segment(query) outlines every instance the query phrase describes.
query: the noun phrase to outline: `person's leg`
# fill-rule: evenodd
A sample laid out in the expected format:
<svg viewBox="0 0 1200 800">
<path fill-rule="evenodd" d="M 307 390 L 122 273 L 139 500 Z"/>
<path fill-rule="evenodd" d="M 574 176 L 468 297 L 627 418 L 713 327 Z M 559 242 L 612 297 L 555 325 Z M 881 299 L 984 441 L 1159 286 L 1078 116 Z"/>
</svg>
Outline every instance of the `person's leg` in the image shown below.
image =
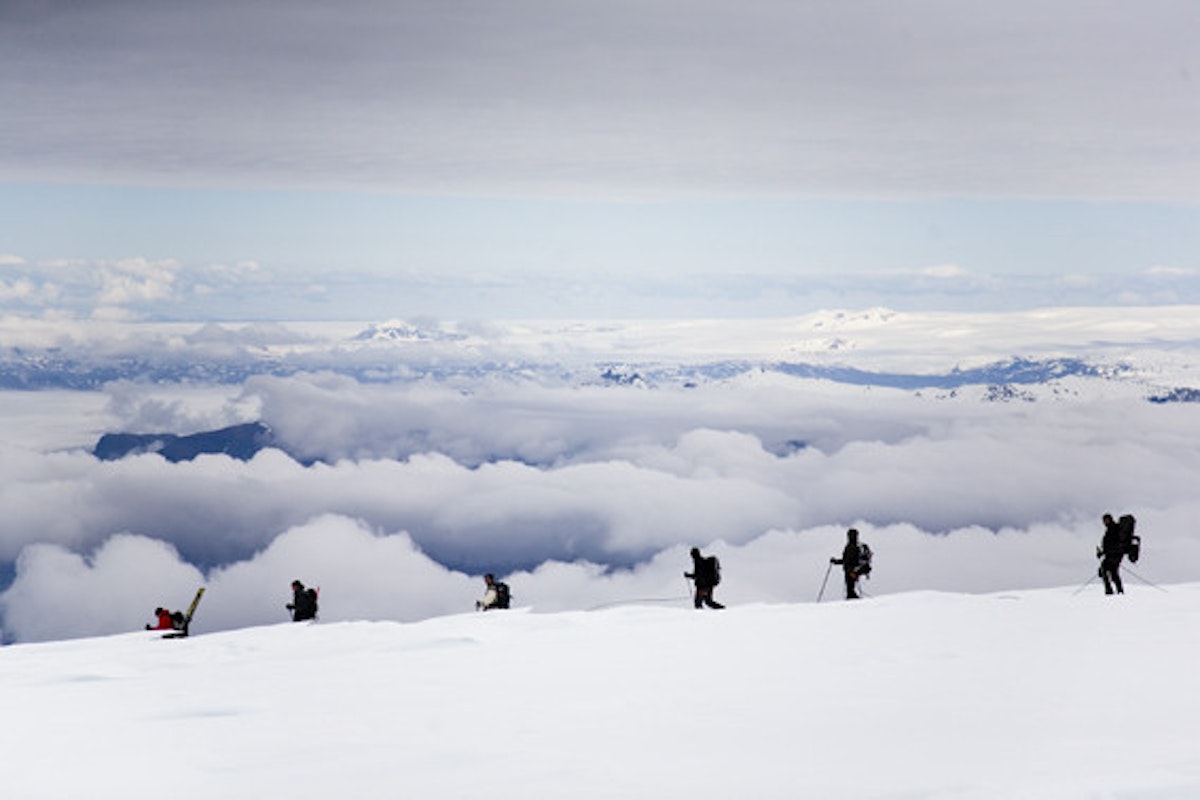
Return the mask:
<svg viewBox="0 0 1200 800">
<path fill-rule="evenodd" d="M 858 599 L 858 595 L 856 589 L 857 577 L 851 573 L 847 572 L 845 575 L 846 599 Z"/>
</svg>

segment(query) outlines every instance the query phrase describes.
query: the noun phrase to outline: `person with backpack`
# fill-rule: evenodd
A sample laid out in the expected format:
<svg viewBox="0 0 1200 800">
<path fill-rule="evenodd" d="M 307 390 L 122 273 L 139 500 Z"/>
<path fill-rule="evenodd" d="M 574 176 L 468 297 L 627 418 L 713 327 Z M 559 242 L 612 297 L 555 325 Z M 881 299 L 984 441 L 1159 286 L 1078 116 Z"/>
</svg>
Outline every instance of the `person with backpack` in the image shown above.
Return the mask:
<svg viewBox="0 0 1200 800">
<path fill-rule="evenodd" d="M 847 542 L 843 550 L 841 559 L 833 556 L 830 560 L 831 564 L 842 565 L 844 575 L 847 600 L 860 598 L 857 587 L 859 577 L 870 574 L 872 553 L 869 546 L 858 541 L 859 532 L 851 527 L 847 532 Z"/>
<path fill-rule="evenodd" d="M 1123 594 L 1123 587 L 1119 571 L 1121 561 L 1126 552 L 1127 544 L 1121 525 L 1114 520 L 1111 514 L 1105 513 L 1102 518 L 1105 529 L 1100 546 L 1097 547 L 1096 554 L 1101 561 L 1098 572 L 1104 583 L 1105 593 L 1109 595 L 1114 594 L 1114 586 L 1116 594 Z"/>
<path fill-rule="evenodd" d="M 703 557 L 699 548 L 692 548 L 690 552 L 693 562 L 693 572 L 685 572 L 683 577 L 693 579 L 695 588 L 694 603 L 695 608 L 699 609 L 704 605 L 714 609 L 723 609 L 724 605 L 716 602 L 713 597 L 713 590 L 720 582 L 720 565 L 716 556 Z"/>
<path fill-rule="evenodd" d="M 316 618 L 318 610 L 318 595 L 315 589 L 305 587 L 301 581 L 295 579 L 291 585 L 293 592 L 293 602 L 285 606 L 293 614 L 293 621 L 298 622 Z"/>
<path fill-rule="evenodd" d="M 509 609 L 511 598 L 509 588 L 506 583 L 496 581 L 493 573 L 486 573 L 484 577 L 486 589 L 483 599 L 476 602 L 476 609 L 484 611 L 494 609 Z"/>
<path fill-rule="evenodd" d="M 146 630 L 171 630 L 176 627 L 175 623 L 174 616 L 167 608 L 157 607 L 154 612 L 158 622 L 153 626 L 149 624 L 146 625 Z"/>
</svg>

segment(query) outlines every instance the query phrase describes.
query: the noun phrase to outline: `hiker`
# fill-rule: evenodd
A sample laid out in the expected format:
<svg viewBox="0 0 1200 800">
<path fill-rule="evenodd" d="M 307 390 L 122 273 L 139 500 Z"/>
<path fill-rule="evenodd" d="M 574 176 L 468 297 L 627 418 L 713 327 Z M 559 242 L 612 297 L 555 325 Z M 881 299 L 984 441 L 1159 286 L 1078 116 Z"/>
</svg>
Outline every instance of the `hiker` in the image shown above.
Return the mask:
<svg viewBox="0 0 1200 800">
<path fill-rule="evenodd" d="M 720 583 L 720 566 L 717 556 L 703 557 L 699 548 L 692 548 L 690 552 L 693 562 L 693 571 L 684 573 L 685 578 L 693 579 L 695 588 L 694 603 L 695 609 L 700 609 L 702 604 L 714 609 L 721 609 L 725 607 L 713 599 L 713 588 Z"/>
<path fill-rule="evenodd" d="M 317 590 L 305 587 L 300 580 L 294 580 L 291 585 L 293 592 L 293 602 L 286 605 L 287 609 L 293 613 L 293 621 L 297 622 L 314 619 L 317 615 Z"/>
<path fill-rule="evenodd" d="M 494 609 L 505 609 L 509 608 L 511 598 L 509 589 L 506 583 L 496 581 L 493 573 L 486 573 L 484 577 L 486 589 L 483 599 L 476 601 L 476 609 L 484 611 Z"/>
<path fill-rule="evenodd" d="M 833 557 L 829 562 L 842 566 L 844 574 L 846 593 L 846 600 L 858 599 L 860 596 L 857 590 L 857 583 L 860 576 L 869 574 L 871 567 L 871 551 L 868 545 L 858 543 L 859 532 L 851 527 L 847 532 L 847 541 L 841 558 Z"/>
<path fill-rule="evenodd" d="M 1126 551 L 1126 544 L 1121 527 L 1113 518 L 1111 514 L 1105 513 L 1102 518 L 1105 528 L 1101 543 L 1096 552 L 1097 558 L 1101 559 L 1098 574 L 1103 580 L 1106 594 L 1110 595 L 1114 593 L 1114 586 L 1117 594 L 1123 594 L 1123 587 L 1119 572 L 1120 563 Z"/>
<path fill-rule="evenodd" d="M 176 627 L 172 613 L 166 608 L 158 607 L 153 611 L 157 619 L 157 623 L 153 626 L 149 624 L 146 625 L 146 630 L 171 630 Z"/>
</svg>

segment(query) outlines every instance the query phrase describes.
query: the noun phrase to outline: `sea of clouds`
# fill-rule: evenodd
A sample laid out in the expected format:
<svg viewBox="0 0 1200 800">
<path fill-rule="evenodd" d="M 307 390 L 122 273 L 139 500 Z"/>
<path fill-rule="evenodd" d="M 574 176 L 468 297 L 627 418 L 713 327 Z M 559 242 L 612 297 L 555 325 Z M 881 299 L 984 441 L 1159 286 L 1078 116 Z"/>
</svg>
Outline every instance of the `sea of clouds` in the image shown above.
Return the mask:
<svg viewBox="0 0 1200 800">
<path fill-rule="evenodd" d="M 0 559 L 10 579 L 0 599 L 0 624 L 6 641 L 30 641 L 118 632 L 142 626 L 156 605 L 184 606 L 198 585 L 208 585 L 197 631 L 281 621 L 293 577 L 320 587 L 322 619 L 418 619 L 472 608 L 486 570 L 508 579 L 518 604 L 555 611 L 639 600 L 686 603 L 690 546 L 719 554 L 725 571 L 718 595 L 725 603 L 814 601 L 849 526 L 857 526 L 876 552 L 876 569 L 865 590 L 877 594 L 921 588 L 975 592 L 1083 584 L 1094 575 L 1103 512 L 1135 513 L 1146 544 L 1136 574 L 1154 582 L 1200 580 L 1200 544 L 1191 528 L 1200 506 L 1193 490 L 1200 470 L 1200 406 L 1147 403 L 1145 377 L 1170 364 L 1173 381 L 1188 376 L 1190 330 L 1138 329 L 1116 344 L 1099 316 L 1104 345 L 1051 338 L 1054 351 L 1111 360 L 1117 350 L 1127 370 L 1114 377 L 1074 377 L 1031 386 L 1007 402 L 988 402 L 988 386 L 929 392 L 842 384 L 755 368 L 704 381 L 580 380 L 579 361 L 563 363 L 561 328 L 538 348 L 526 341 L 509 362 L 498 360 L 495 340 L 485 349 L 488 368 L 429 370 L 430 350 L 411 340 L 389 344 L 377 378 L 328 370 L 257 374 L 233 383 L 112 381 L 91 392 L 0 392 L 7 428 L 0 449 Z M 278 444 L 243 462 L 217 453 L 173 463 L 152 452 L 99 461 L 89 449 L 103 430 L 189 432 L 252 419 L 269 426 Z M 946 319 L 859 318 L 836 338 L 836 358 L 853 365 L 912 350 L 912 363 L 926 362 L 932 341 L 965 364 L 984 350 L 959 319 L 961 345 L 948 346 Z M 637 374 L 638 359 L 671 351 L 660 329 L 618 324 L 588 334 L 597 353 L 622 356 L 627 374 Z M 773 323 L 737 328 L 745 351 L 781 352 Z M 803 326 L 829 333 L 825 319 L 787 326 L 794 350 Z M 55 443 L 77 431 L 76 446 L 43 446 L 59 420 Z M 405 359 L 426 365 L 417 371 L 396 370 Z"/>
</svg>

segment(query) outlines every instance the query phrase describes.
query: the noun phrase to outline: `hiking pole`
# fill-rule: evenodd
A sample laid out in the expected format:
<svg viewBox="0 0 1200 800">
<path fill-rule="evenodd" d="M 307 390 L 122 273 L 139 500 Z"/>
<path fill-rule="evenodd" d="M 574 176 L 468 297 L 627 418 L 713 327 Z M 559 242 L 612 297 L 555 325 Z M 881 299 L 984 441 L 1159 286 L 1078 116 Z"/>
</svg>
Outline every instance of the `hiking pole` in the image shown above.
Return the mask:
<svg viewBox="0 0 1200 800">
<path fill-rule="evenodd" d="M 1099 577 L 1098 573 L 1091 576 L 1088 581 L 1081 586 L 1073 592 L 1072 596 L 1075 596 L 1082 592 L 1083 590 Z"/>
<path fill-rule="evenodd" d="M 828 578 L 832 569 L 833 563 L 832 560 L 828 566 L 823 580 L 821 586 L 816 602 L 820 603 L 822 599 L 826 586 Z"/>
<path fill-rule="evenodd" d="M 1157 589 L 1167 594 L 1167 590 L 1160 586 L 1144 578 L 1126 566 L 1125 571 L 1132 576 L 1143 583 Z"/>
</svg>

